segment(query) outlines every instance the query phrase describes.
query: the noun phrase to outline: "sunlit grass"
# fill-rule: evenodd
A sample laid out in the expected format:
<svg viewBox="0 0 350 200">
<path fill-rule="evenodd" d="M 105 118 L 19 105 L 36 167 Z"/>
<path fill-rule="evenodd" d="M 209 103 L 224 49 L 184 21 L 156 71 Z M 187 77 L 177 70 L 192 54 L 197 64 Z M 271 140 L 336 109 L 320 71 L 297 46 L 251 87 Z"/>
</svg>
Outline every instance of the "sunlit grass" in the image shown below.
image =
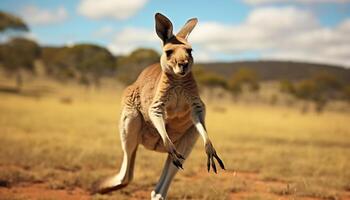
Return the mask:
<svg viewBox="0 0 350 200">
<path fill-rule="evenodd" d="M 207 118 L 207 125 L 210 136 L 219 154 L 225 162 L 228 172 L 224 174 L 206 174 L 205 169 L 206 158 L 202 141 L 198 141 L 193 153 L 184 165 L 185 170 L 180 172 L 174 181 L 169 193 L 170 197 L 180 199 L 227 199 L 232 192 L 250 189 L 244 183 L 244 179 L 232 179 L 233 171 L 255 172 L 260 180 L 289 182 L 296 189 L 291 191 L 294 195 L 322 197 L 330 194 L 336 196 L 342 191 L 350 188 L 350 114 L 327 111 L 321 115 L 314 113 L 301 114 L 299 110 L 288 107 L 247 104 L 220 103 L 221 110 L 216 109 L 217 105 L 215 101 L 208 105 Z M 93 182 L 99 178 L 118 171 L 122 155 L 117 127 L 119 119 L 121 88 L 112 88 L 97 90 L 85 89 L 71 84 L 63 85 L 49 82 L 50 93 L 35 97 L 13 94 L 0 93 L 0 180 L 5 180 L 14 185 L 26 182 L 42 182 L 54 189 L 65 189 L 80 187 L 88 190 Z M 125 189 L 110 196 L 94 196 L 95 199 L 113 198 L 118 199 L 128 199 L 131 195 L 136 199 L 139 191 L 150 192 L 157 181 L 166 155 L 149 151 L 140 146 L 137 157 L 134 182 Z M 270 193 L 279 194 L 286 188 L 273 187 Z M 261 198 L 253 195 L 253 199 Z"/>
</svg>

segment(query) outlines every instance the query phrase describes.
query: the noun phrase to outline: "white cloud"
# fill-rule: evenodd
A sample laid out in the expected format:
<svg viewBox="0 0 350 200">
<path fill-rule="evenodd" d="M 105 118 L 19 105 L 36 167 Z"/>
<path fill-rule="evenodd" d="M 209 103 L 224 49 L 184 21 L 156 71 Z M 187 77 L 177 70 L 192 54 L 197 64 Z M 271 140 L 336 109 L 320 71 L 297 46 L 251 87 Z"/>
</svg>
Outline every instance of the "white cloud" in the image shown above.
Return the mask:
<svg viewBox="0 0 350 200">
<path fill-rule="evenodd" d="M 349 19 L 345 19 L 340 25 L 339 23 L 338 29 L 341 31 L 346 32 L 350 34 L 350 18 L 347 18 Z"/>
<path fill-rule="evenodd" d="M 123 20 L 128 18 L 132 16 L 145 5 L 148 0 L 81 0 L 78 6 L 78 11 L 81 15 L 94 19 L 111 18 L 119 20 Z"/>
<path fill-rule="evenodd" d="M 276 32 L 283 32 L 290 33 L 290 31 L 297 31 L 305 29 L 312 29 L 318 26 L 318 21 L 313 14 L 305 10 L 297 9 L 299 8 L 289 6 L 289 7 L 280 8 L 272 7 L 267 7 L 256 9 L 248 16 L 246 23 L 248 26 L 255 27 L 263 29 L 271 29 Z"/>
<path fill-rule="evenodd" d="M 262 57 L 269 58 L 277 58 L 287 60 L 293 60 L 308 61 L 342 65 L 345 66 L 350 66 L 350 39 L 348 36 L 350 32 L 345 32 L 337 28 L 333 29 L 325 28 L 320 27 L 319 29 L 313 31 L 301 33 L 290 37 L 286 38 L 285 44 L 279 46 L 275 49 L 270 52 L 264 53 Z"/>
<path fill-rule="evenodd" d="M 322 27 L 319 23 L 316 17 L 306 10 L 290 7 L 276 8 L 278 7 L 256 8 L 251 12 L 246 21 L 238 25 L 230 25 L 213 22 L 208 22 L 200 23 L 198 27 L 193 32 L 191 36 L 191 41 L 205 51 L 211 52 L 214 54 L 225 54 L 230 55 L 240 53 L 258 52 L 264 59 L 272 59 L 299 60 L 315 62 L 323 62 L 350 66 L 350 62 L 348 59 L 350 56 L 350 37 L 347 36 L 350 34 L 350 19 L 345 20 L 335 28 Z"/>
<path fill-rule="evenodd" d="M 23 37 L 27 39 L 32 40 L 36 42 L 40 43 L 39 39 L 35 34 L 31 32 L 29 32 L 25 33 L 22 37 Z"/>
<path fill-rule="evenodd" d="M 195 62 L 208 62 L 215 61 L 217 59 L 215 54 L 214 56 L 214 54 L 207 51 L 205 51 L 200 49 L 196 49 L 193 51 L 193 55 Z"/>
<path fill-rule="evenodd" d="M 0 34 L 0 44 L 7 42 L 13 38 L 19 37 L 24 38 L 35 41 L 35 42 L 40 43 L 40 41 L 39 41 L 37 36 L 34 33 L 30 32 L 24 32 L 20 33 L 12 33 L 11 35 L 7 34 Z"/>
<path fill-rule="evenodd" d="M 158 43 L 159 46 L 160 44 L 160 39 L 158 42 L 158 38 L 156 35 L 155 31 L 152 31 L 147 29 L 128 27 L 117 33 L 116 32 L 116 36 L 113 41 L 108 47 L 111 52 L 115 54 L 125 54 L 129 53 L 135 49 L 139 47 L 149 47 L 156 48 Z"/>
<path fill-rule="evenodd" d="M 112 35 L 115 30 L 114 29 L 112 26 L 103 26 L 103 27 L 95 31 L 93 34 L 94 37 L 102 38 L 103 37 L 108 37 Z"/>
<path fill-rule="evenodd" d="M 246 55 L 253 52 L 263 59 L 273 59 L 294 60 L 310 62 L 318 62 L 350 66 L 350 36 L 350 18 L 346 19 L 334 27 L 323 27 L 315 16 L 308 10 L 289 6 L 287 7 L 266 7 L 254 9 L 248 16 L 245 21 L 238 25 L 224 24 L 216 22 L 200 22 L 190 35 L 188 40 L 194 45 L 194 57 L 196 61 L 212 61 L 218 58 L 232 58 L 237 55 Z M 121 54 L 128 53 L 139 47 L 146 47 L 159 48 L 160 42 L 153 29 L 132 28 L 128 27 L 117 34 L 113 41 L 108 47 L 114 54 Z"/>
<path fill-rule="evenodd" d="M 350 0 L 244 0 L 245 3 L 252 5 L 261 5 L 277 3 L 295 3 L 308 4 L 325 3 L 350 3 Z"/>
<path fill-rule="evenodd" d="M 48 10 L 39 8 L 33 5 L 32 5 L 24 7 L 21 11 L 20 14 L 24 19 L 26 21 L 33 25 L 44 25 L 62 22 L 68 18 L 68 14 L 65 8 L 61 6 L 56 9 L 52 10 Z"/>
<path fill-rule="evenodd" d="M 316 18 L 308 12 L 304 10 L 299 10 L 293 7 L 278 8 L 270 7 L 260 8 L 252 11 L 245 22 L 239 25 L 232 25 L 222 24 L 215 22 L 206 22 L 200 23 L 198 27 L 195 29 L 190 37 L 192 42 L 200 45 L 203 47 L 213 51 L 219 51 L 234 52 L 248 50 L 257 50 L 269 48 L 273 48 L 279 40 L 283 40 L 283 38 L 301 31 L 312 30 L 318 27 L 318 24 Z"/>
</svg>

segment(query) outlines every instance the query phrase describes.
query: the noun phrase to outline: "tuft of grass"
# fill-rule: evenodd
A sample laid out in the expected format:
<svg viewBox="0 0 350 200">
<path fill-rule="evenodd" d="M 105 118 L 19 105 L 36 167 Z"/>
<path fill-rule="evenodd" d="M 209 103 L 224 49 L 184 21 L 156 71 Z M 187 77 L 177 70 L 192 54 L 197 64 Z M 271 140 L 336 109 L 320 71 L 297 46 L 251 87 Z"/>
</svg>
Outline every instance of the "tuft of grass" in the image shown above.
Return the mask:
<svg viewBox="0 0 350 200">
<path fill-rule="evenodd" d="M 273 193 L 282 196 L 304 197 L 308 197 L 315 198 L 331 200 L 336 200 L 340 199 L 338 192 L 329 190 L 323 190 L 325 189 L 316 185 L 307 185 L 304 183 L 295 183 L 293 184 L 289 184 L 288 183 L 286 187 L 271 187 L 270 190 Z"/>
</svg>

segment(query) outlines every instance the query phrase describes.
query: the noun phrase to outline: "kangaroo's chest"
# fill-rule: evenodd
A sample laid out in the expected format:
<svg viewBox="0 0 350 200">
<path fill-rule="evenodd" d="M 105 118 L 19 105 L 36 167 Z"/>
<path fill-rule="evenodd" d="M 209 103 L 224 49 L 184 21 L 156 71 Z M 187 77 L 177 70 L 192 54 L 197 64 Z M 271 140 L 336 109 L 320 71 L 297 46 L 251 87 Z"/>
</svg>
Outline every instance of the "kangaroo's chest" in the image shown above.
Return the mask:
<svg viewBox="0 0 350 200">
<path fill-rule="evenodd" d="M 186 100 L 186 95 L 185 91 L 180 88 L 173 88 L 175 89 L 169 91 L 168 96 L 169 96 L 167 101 L 165 104 L 165 118 L 166 122 L 169 120 L 177 119 L 178 120 L 184 118 L 184 119 L 188 118 L 188 114 L 190 113 L 190 106 Z"/>
<path fill-rule="evenodd" d="M 170 136 L 170 137 L 174 136 L 178 137 L 183 134 L 184 134 L 187 129 L 192 125 L 191 113 L 191 109 L 190 106 L 186 100 L 184 91 L 180 89 L 174 89 L 169 96 L 169 100 L 168 101 L 165 105 L 165 114 L 164 118 L 167 131 Z"/>
<path fill-rule="evenodd" d="M 191 109 L 184 96 L 185 95 L 181 89 L 173 89 L 175 90 L 169 91 L 168 95 L 169 99 L 164 103 L 165 109 L 164 116 L 164 120 L 166 128 L 167 133 L 172 142 L 176 143 L 186 132 L 189 128 L 193 125 L 191 117 Z M 144 128 L 144 131 L 142 137 L 142 143 L 146 148 L 159 151 L 165 151 L 161 138 L 159 134 L 150 120 Z"/>
</svg>

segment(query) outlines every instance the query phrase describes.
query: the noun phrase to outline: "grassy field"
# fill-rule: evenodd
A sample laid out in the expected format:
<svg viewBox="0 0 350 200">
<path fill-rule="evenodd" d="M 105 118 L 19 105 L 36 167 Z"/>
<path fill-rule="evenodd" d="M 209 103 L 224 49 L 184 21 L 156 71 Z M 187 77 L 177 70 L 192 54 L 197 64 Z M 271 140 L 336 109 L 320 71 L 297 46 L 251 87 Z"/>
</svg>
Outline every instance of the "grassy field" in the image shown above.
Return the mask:
<svg viewBox="0 0 350 200">
<path fill-rule="evenodd" d="M 0 92 L 0 199 L 148 199 L 161 171 L 166 155 L 149 151 L 140 146 L 137 157 L 134 181 L 126 188 L 109 195 L 101 195 L 89 196 L 88 191 L 92 183 L 101 177 L 118 172 L 122 156 L 117 128 L 120 110 L 120 98 L 121 88 L 113 87 L 97 90 L 88 90 L 71 84 L 61 85 L 50 82 L 40 82 L 27 86 L 21 95 L 8 92 Z M 301 114 L 299 110 L 287 107 L 237 103 L 213 102 L 208 105 L 207 118 L 207 128 L 214 144 L 227 169 L 216 174 L 206 173 L 206 158 L 202 141 L 198 141 L 195 148 L 185 164 L 184 169 L 175 178 L 169 192 L 169 199 L 344 199 L 350 199 L 350 114 L 345 112 L 335 112 L 327 111 L 322 114 L 311 113 Z"/>
</svg>

